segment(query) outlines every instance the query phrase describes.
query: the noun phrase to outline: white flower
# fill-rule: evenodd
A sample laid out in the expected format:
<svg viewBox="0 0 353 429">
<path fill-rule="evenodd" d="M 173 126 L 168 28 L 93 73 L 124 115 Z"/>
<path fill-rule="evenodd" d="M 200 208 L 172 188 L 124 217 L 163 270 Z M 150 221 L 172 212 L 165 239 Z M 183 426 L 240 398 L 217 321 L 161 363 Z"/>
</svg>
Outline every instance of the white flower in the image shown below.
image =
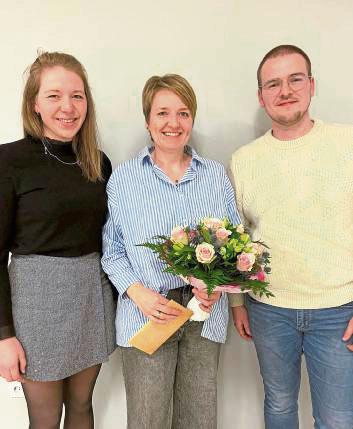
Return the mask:
<svg viewBox="0 0 353 429">
<path fill-rule="evenodd" d="M 239 224 L 236 229 L 236 230 L 238 233 L 243 234 L 245 230 L 244 231 L 244 226 L 241 224 Z"/>
<path fill-rule="evenodd" d="M 258 243 L 252 243 L 252 252 L 256 255 L 261 256 L 263 253 L 265 249 L 265 248 L 262 244 Z"/>
<path fill-rule="evenodd" d="M 214 230 L 216 230 L 220 228 L 224 228 L 225 226 L 225 225 L 224 221 L 218 218 L 205 218 L 204 220 L 203 218 L 203 223 L 206 227 L 207 228 Z"/>
</svg>

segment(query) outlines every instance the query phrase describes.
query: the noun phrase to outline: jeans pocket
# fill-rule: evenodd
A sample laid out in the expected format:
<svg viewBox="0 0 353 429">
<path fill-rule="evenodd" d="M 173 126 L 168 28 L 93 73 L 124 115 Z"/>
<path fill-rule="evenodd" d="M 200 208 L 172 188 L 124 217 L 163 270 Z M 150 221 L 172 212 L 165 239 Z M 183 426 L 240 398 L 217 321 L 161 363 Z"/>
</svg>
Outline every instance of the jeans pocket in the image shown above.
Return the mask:
<svg viewBox="0 0 353 429">
<path fill-rule="evenodd" d="M 254 298 L 248 294 L 247 293 L 246 298 L 247 302 L 251 304 L 255 304 L 256 305 L 261 303 Z"/>
</svg>

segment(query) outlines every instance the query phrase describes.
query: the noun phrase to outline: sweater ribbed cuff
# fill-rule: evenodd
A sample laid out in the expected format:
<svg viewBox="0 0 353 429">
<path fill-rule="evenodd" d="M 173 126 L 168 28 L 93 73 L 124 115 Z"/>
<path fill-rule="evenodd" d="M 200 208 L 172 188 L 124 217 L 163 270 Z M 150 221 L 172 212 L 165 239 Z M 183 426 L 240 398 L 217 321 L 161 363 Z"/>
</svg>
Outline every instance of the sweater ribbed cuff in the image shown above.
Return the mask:
<svg viewBox="0 0 353 429">
<path fill-rule="evenodd" d="M 4 326 L 0 327 L 0 341 L 8 338 L 16 336 L 15 335 L 15 331 L 13 325 L 7 325 L 9 326 Z"/>
</svg>

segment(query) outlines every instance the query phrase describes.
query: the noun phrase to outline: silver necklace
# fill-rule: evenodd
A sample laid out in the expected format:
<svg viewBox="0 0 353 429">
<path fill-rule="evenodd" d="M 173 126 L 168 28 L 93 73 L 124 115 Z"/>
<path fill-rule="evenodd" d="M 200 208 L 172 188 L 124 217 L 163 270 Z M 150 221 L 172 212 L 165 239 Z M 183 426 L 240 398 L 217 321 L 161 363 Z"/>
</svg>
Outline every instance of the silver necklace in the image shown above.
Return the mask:
<svg viewBox="0 0 353 429">
<path fill-rule="evenodd" d="M 80 161 L 78 160 L 77 160 L 74 162 L 66 162 L 62 160 L 57 156 L 51 152 L 50 151 L 47 146 L 46 143 L 48 144 L 48 140 L 46 138 L 42 138 L 44 139 L 40 141 L 42 142 L 44 149 L 45 155 L 48 155 L 54 158 L 61 163 L 65 165 L 80 165 Z"/>
</svg>

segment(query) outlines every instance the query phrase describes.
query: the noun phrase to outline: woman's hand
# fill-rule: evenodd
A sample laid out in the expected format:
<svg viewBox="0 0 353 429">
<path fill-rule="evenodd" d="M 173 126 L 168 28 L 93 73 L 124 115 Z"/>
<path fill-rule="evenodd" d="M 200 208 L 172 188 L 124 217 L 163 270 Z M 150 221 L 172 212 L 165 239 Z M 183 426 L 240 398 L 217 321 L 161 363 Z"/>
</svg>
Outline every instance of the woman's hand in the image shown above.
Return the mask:
<svg viewBox="0 0 353 429">
<path fill-rule="evenodd" d="M 164 324 L 180 315 L 180 311 L 166 305 L 169 301 L 165 297 L 158 293 L 152 290 L 145 287 L 140 283 L 135 283 L 129 287 L 126 291 L 128 295 L 134 302 L 137 306 L 143 313 L 147 317 L 154 322 L 161 324 Z"/>
<path fill-rule="evenodd" d="M 200 303 L 200 308 L 204 311 L 210 313 L 212 309 L 213 304 L 218 301 L 221 295 L 221 292 L 214 292 L 210 295 L 207 294 L 207 289 L 199 289 L 195 287 L 192 290 L 192 291 L 196 298 Z"/>
<path fill-rule="evenodd" d="M 25 353 L 21 344 L 16 337 L 11 337 L 0 341 L 0 376 L 7 380 L 9 382 L 15 381 L 24 382 L 23 374 L 25 373 L 26 363 Z"/>
</svg>

